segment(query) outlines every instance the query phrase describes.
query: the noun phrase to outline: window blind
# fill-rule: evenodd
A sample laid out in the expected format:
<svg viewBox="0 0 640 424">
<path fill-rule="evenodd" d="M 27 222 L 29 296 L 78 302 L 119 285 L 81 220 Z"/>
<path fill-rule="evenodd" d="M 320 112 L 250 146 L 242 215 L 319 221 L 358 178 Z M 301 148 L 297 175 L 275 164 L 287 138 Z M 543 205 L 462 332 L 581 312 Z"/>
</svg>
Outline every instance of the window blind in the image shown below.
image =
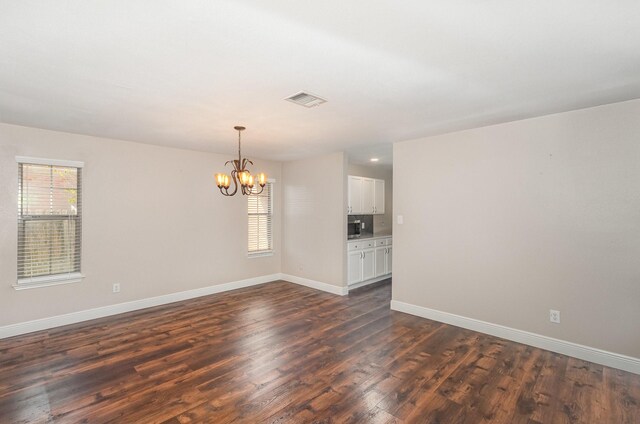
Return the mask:
<svg viewBox="0 0 640 424">
<path fill-rule="evenodd" d="M 18 284 L 32 282 L 42 277 L 79 273 L 81 264 L 81 211 L 82 207 L 81 168 L 43 164 L 19 163 L 18 214 Z"/>
<path fill-rule="evenodd" d="M 268 182 L 261 194 L 253 194 L 248 196 L 248 250 L 249 254 L 267 253 L 273 251 L 272 228 L 272 223 L 273 201 L 272 197 L 273 191 L 273 183 Z"/>
</svg>

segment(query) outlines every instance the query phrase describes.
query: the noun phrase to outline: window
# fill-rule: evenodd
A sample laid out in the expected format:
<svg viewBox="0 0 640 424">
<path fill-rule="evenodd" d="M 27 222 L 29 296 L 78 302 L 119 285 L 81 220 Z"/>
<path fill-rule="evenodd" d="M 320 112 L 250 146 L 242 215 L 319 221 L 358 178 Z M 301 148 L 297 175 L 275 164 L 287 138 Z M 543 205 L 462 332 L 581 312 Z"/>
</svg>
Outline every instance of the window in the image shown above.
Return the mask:
<svg viewBox="0 0 640 424">
<path fill-rule="evenodd" d="M 15 288 L 25 288 L 79 281 L 83 277 L 80 273 L 81 265 L 81 176 L 82 163 L 18 157 L 18 255 L 17 272 L 18 282 Z"/>
<path fill-rule="evenodd" d="M 273 249 L 272 230 L 273 197 L 272 199 L 273 187 L 273 182 L 268 182 L 261 194 L 248 195 L 248 251 L 249 255 L 254 256 L 265 254 L 271 254 Z"/>
</svg>

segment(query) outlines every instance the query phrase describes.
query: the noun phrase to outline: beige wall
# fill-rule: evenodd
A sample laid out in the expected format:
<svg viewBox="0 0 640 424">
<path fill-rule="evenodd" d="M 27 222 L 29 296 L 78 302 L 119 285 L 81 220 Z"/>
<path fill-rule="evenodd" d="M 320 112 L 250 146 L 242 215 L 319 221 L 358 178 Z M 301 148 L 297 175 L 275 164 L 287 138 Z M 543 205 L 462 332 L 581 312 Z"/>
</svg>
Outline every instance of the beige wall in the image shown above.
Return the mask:
<svg viewBox="0 0 640 424">
<path fill-rule="evenodd" d="M 283 163 L 282 170 L 284 184 L 283 191 L 283 242 L 284 248 L 282 264 L 283 273 L 313 280 L 337 286 L 346 286 L 346 157 L 342 152 L 313 158 Z"/>
<path fill-rule="evenodd" d="M 640 100 L 632 101 L 394 144 L 394 212 L 404 216 L 404 225 L 394 224 L 394 272 L 393 299 L 640 358 L 640 151 Z M 562 324 L 549 323 L 549 309 L 561 310 Z"/>
<path fill-rule="evenodd" d="M 249 259 L 247 255 L 246 197 L 240 195 L 230 198 L 223 197 L 214 185 L 213 174 L 222 170 L 228 156 L 183 150 L 0 124 L 0 304 L 0 326 L 20 322 L 260 276 L 279 273 L 281 268 L 281 163 L 257 161 L 254 170 L 263 170 L 275 179 L 274 256 Z M 10 287 L 16 280 L 17 210 L 17 171 L 15 155 L 84 161 L 83 180 L 83 274 L 87 275 L 82 283 L 18 291 Z M 121 283 L 121 293 L 112 294 L 112 283 Z"/>
<path fill-rule="evenodd" d="M 387 168 L 380 166 L 370 166 L 354 164 L 349 163 L 348 168 L 348 175 L 355 175 L 370 178 L 381 179 L 385 181 L 385 214 L 377 215 L 373 215 L 374 231 L 374 235 L 384 235 L 391 234 L 392 230 L 393 204 L 393 172 L 391 168 Z"/>
</svg>

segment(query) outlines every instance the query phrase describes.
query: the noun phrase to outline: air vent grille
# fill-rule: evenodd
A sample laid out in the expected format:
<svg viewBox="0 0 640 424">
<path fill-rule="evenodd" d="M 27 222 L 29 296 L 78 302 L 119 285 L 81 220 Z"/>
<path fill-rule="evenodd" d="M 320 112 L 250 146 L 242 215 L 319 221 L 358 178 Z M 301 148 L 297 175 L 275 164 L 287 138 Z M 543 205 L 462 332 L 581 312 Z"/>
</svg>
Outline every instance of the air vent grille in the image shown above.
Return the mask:
<svg viewBox="0 0 640 424">
<path fill-rule="evenodd" d="M 327 102 L 327 100 L 315 95 L 305 92 L 299 92 L 295 94 L 284 99 L 286 100 L 299 105 L 309 108 L 314 107 Z"/>
</svg>

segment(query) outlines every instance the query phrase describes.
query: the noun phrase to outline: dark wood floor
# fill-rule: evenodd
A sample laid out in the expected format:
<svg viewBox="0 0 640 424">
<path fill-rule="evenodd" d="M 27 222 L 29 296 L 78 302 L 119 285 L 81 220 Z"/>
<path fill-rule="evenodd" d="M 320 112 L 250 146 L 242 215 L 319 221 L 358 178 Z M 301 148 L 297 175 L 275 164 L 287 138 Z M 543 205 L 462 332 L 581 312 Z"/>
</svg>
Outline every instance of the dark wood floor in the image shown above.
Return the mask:
<svg viewBox="0 0 640 424">
<path fill-rule="evenodd" d="M 361 289 L 344 298 L 284 282 L 263 285 L 23 336 L 0 340 L 0 423 L 54 422 L 185 423 L 337 422 L 387 423 L 398 422 L 443 423 L 640 423 L 640 376 L 389 310 L 390 284 Z"/>
</svg>

